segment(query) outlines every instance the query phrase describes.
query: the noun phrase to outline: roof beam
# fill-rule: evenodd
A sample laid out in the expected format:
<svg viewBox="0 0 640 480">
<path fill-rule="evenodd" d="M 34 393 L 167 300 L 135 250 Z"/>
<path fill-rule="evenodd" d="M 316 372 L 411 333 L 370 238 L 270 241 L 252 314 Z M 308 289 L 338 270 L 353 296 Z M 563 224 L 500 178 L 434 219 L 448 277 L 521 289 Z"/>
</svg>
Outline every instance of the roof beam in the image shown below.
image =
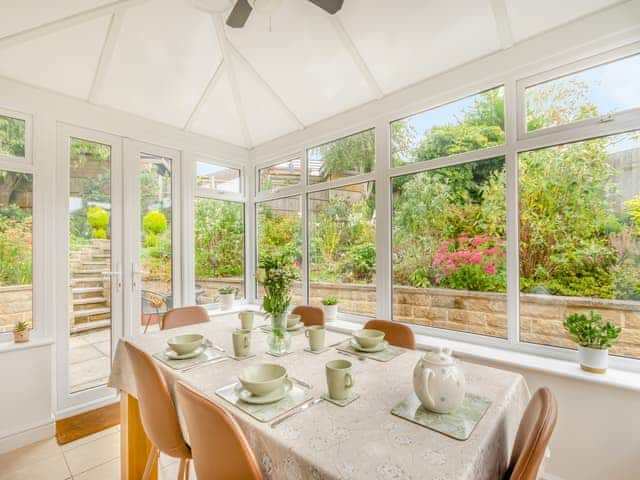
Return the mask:
<svg viewBox="0 0 640 480">
<path fill-rule="evenodd" d="M 502 49 L 508 49 L 515 44 L 513 34 L 508 16 L 505 0 L 490 0 L 491 7 L 495 18 L 497 34 Z"/>
<path fill-rule="evenodd" d="M 119 7 L 112 15 L 99 60 L 93 80 L 88 98 L 89 103 L 95 103 L 102 90 L 105 77 L 112 58 L 119 33 L 121 29 L 125 10 Z"/>
<path fill-rule="evenodd" d="M 195 117 L 202 107 L 202 106 L 209 96 L 213 90 L 218 81 L 221 76 L 223 68 L 224 60 L 221 60 L 210 79 L 205 88 L 197 103 L 191 113 L 187 121 L 184 126 L 183 130 L 189 130 L 192 126 Z"/>
<path fill-rule="evenodd" d="M 222 54 L 222 60 L 226 65 L 225 72 L 231 88 L 234 102 L 241 125 L 243 136 L 247 147 L 252 148 L 253 144 L 249 130 L 246 115 L 238 87 L 235 70 L 230 57 L 229 41 L 224 30 L 224 25 L 220 14 L 211 14 L 214 28 Z"/>
<path fill-rule="evenodd" d="M 16 33 L 0 37 L 0 48 L 5 48 L 31 40 L 61 30 L 90 21 L 96 18 L 110 14 L 114 14 L 119 10 L 143 3 L 148 0 L 118 0 L 110 3 L 77 13 L 57 20 L 33 27 Z"/>
<path fill-rule="evenodd" d="M 299 129 L 303 129 L 305 126 L 293 111 L 277 93 L 271 86 L 257 71 L 244 55 L 230 42 L 229 43 L 230 48 L 233 52 L 249 70 L 255 78 L 258 81 L 265 86 L 265 87 L 272 96 L 288 114 L 292 121 L 297 125 Z"/>
<path fill-rule="evenodd" d="M 359 70 L 372 92 L 376 99 L 384 96 L 383 92 L 368 66 L 341 21 L 338 15 L 331 15 L 329 18 L 335 31 L 344 47 L 349 53 L 354 63 Z"/>
</svg>

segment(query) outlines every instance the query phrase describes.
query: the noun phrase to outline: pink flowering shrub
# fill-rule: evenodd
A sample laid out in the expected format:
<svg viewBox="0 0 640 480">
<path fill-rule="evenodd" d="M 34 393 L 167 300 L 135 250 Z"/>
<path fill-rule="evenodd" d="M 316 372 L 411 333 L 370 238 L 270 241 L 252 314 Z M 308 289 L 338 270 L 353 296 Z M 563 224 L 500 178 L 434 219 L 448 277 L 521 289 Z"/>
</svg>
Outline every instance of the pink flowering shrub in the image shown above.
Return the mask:
<svg viewBox="0 0 640 480">
<path fill-rule="evenodd" d="M 486 236 L 467 237 L 463 236 L 458 238 L 446 240 L 441 243 L 433 261 L 433 267 L 435 274 L 435 281 L 438 286 L 463 290 L 488 291 L 496 291 L 501 292 L 506 291 L 506 251 L 503 239 Z"/>
</svg>

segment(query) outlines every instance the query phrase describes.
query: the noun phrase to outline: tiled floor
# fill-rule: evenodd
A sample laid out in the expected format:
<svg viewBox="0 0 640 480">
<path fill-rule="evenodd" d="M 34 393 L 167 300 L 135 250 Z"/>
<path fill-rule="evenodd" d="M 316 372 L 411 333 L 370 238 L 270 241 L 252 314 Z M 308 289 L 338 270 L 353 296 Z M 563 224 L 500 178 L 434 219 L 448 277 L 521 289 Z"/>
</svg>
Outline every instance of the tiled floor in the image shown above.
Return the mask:
<svg viewBox="0 0 640 480">
<path fill-rule="evenodd" d="M 120 450 L 119 427 L 117 426 L 65 445 L 59 446 L 54 438 L 42 441 L 5 454 L 0 455 L 0 480 L 64 480 L 68 479 L 79 480 L 116 480 L 120 478 Z M 159 480 L 176 480 L 178 471 L 178 460 L 161 455 L 160 459 Z M 190 479 L 195 479 L 195 475 L 191 471 Z"/>
</svg>

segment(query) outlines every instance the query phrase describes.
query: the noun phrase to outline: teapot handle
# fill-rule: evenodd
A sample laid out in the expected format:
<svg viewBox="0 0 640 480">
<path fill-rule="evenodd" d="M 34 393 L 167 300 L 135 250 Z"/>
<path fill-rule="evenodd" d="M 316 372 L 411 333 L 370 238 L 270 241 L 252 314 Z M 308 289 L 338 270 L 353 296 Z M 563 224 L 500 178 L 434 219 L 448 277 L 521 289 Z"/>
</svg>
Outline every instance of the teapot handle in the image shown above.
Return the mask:
<svg viewBox="0 0 640 480">
<path fill-rule="evenodd" d="M 433 405 L 434 403 L 431 395 L 429 391 L 429 385 L 430 377 L 434 375 L 433 369 L 426 367 L 424 369 L 423 367 L 424 383 L 425 387 L 424 388 L 424 393 L 427 398 L 428 402 Z"/>
</svg>

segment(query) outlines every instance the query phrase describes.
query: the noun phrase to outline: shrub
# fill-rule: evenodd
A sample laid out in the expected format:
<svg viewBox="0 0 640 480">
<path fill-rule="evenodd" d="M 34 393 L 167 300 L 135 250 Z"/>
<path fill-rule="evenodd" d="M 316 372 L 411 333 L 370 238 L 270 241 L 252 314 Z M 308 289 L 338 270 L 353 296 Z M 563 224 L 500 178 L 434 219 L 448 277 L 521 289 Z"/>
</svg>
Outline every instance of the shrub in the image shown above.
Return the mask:
<svg viewBox="0 0 640 480">
<path fill-rule="evenodd" d="M 105 229 L 101 228 L 97 229 L 93 229 L 92 232 L 92 238 L 99 239 L 106 239 L 107 237 L 107 233 Z"/>
<path fill-rule="evenodd" d="M 107 238 L 107 234 L 106 230 L 109 224 L 110 217 L 108 212 L 99 206 L 92 206 L 87 209 L 86 217 L 88 222 L 92 229 L 92 238 L 101 239 Z"/>
<path fill-rule="evenodd" d="M 375 273 L 376 257 L 376 251 L 375 244 L 371 243 L 365 243 L 367 244 L 357 245 L 351 248 L 348 253 L 344 265 L 343 272 L 348 277 L 361 281 L 371 281 L 374 273 Z"/>
<path fill-rule="evenodd" d="M 0 216 L 0 285 L 25 285 L 31 283 L 32 273 L 32 219 L 29 215 L 29 217 L 17 219 Z"/>
<path fill-rule="evenodd" d="M 160 234 L 166 231 L 168 226 L 167 218 L 162 212 L 158 211 L 151 211 L 144 215 L 143 220 L 143 227 L 144 231 L 148 234 Z"/>
</svg>

